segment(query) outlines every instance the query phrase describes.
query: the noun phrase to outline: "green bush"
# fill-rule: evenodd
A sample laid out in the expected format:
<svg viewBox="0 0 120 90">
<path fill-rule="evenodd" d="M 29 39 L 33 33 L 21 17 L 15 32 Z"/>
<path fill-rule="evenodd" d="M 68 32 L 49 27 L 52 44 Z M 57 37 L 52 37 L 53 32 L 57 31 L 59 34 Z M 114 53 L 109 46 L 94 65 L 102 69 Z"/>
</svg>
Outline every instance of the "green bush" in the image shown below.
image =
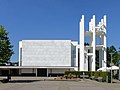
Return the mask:
<svg viewBox="0 0 120 90">
<path fill-rule="evenodd" d="M 91 71 L 83 71 L 86 76 L 87 74 L 90 78 L 91 75 Z"/>
<path fill-rule="evenodd" d="M 119 73 L 118 73 L 114 75 L 113 76 L 114 79 L 118 79 L 119 75 Z"/>
<path fill-rule="evenodd" d="M 106 81 L 107 73 L 108 72 L 100 72 L 100 77 L 102 77 L 102 81 L 105 82 Z"/>
<path fill-rule="evenodd" d="M 90 76 L 88 77 L 95 76 L 95 78 L 102 77 L 103 78 L 102 82 L 103 80 L 105 83 L 107 76 L 108 78 L 108 83 L 110 80 L 110 76 L 109 72 L 103 72 L 93 71 L 65 71 L 65 74 L 67 74 L 71 73 L 72 75 L 76 75 L 76 77 L 80 75 L 83 75 L 83 72 L 85 73 L 84 74 Z"/>
<path fill-rule="evenodd" d="M 99 73 L 100 72 L 96 71 L 94 73 L 95 78 L 98 78 L 99 77 Z"/>
<path fill-rule="evenodd" d="M 106 73 L 108 74 L 108 83 L 112 82 L 111 81 L 111 73 L 110 72 Z"/>
<path fill-rule="evenodd" d="M 94 71 L 90 71 L 90 77 L 95 76 L 94 74 L 96 73 Z"/>
<path fill-rule="evenodd" d="M 90 77 L 91 73 L 92 72 L 88 71 L 65 71 L 65 74 L 69 74 L 70 73 L 74 75 L 83 75 L 83 72 L 84 72 L 85 75 L 89 75 Z"/>
</svg>

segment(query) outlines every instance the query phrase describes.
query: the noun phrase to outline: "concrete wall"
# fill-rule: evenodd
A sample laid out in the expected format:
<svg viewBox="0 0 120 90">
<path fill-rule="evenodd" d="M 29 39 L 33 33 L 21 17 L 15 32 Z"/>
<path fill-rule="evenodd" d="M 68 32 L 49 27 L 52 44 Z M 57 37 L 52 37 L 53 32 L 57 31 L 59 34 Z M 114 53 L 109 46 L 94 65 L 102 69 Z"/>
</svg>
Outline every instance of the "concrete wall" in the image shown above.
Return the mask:
<svg viewBox="0 0 120 90">
<path fill-rule="evenodd" d="M 63 72 L 70 70 L 68 69 L 48 69 L 48 73 L 65 73 Z"/>
<path fill-rule="evenodd" d="M 22 40 L 22 66 L 71 66 L 71 40 Z"/>
<path fill-rule="evenodd" d="M 34 69 L 21 69 L 21 73 L 36 73 L 36 70 Z"/>
</svg>

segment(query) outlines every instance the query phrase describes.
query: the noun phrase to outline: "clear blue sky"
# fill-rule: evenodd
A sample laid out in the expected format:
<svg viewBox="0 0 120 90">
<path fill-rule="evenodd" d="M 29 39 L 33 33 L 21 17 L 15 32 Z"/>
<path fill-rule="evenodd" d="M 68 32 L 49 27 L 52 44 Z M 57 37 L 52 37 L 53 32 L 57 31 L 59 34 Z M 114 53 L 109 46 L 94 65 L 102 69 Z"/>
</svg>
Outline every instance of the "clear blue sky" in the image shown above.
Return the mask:
<svg viewBox="0 0 120 90">
<path fill-rule="evenodd" d="M 86 25 L 88 25 L 88 21 L 91 19 L 92 15 L 96 15 L 96 21 L 100 20 L 103 16 L 103 15 L 107 15 L 107 45 L 109 46 L 113 45 L 117 48 L 120 47 L 120 29 L 119 31 L 120 25 L 120 0 L 0 0 L 0 25 L 3 25 L 10 34 L 9 35 L 11 42 L 14 46 L 14 48 L 15 54 L 12 56 L 11 60 L 13 61 L 17 61 L 18 59 L 18 42 L 21 40 L 26 40 L 30 39 L 34 40 L 35 39 L 39 40 L 44 39 L 63 39 L 78 40 L 79 36 L 79 20 L 81 19 L 81 15 L 84 14 L 85 16 L 85 21 Z M 87 26 L 86 29 L 88 28 Z"/>
</svg>

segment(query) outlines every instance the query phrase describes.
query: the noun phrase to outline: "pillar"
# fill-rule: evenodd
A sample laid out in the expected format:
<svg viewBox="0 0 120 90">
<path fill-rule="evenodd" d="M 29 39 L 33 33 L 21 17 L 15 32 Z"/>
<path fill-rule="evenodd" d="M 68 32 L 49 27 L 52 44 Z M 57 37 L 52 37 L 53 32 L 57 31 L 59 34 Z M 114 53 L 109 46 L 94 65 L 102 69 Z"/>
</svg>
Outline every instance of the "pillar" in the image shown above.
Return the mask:
<svg viewBox="0 0 120 90">
<path fill-rule="evenodd" d="M 22 52 L 21 49 L 22 51 L 22 41 L 20 41 L 19 44 L 19 66 L 21 66 L 22 62 L 21 63 L 22 59 L 21 61 L 22 56 L 21 58 L 22 54 L 21 56 Z"/>
<path fill-rule="evenodd" d="M 106 16 L 105 14 L 103 19 L 104 27 L 105 27 L 104 30 L 105 30 L 104 37 L 104 67 L 108 66 L 105 64 L 107 64 L 106 57 L 107 59 L 106 55 L 107 57 L 106 52 L 106 47 L 107 49 L 106 40 Z"/>
<path fill-rule="evenodd" d="M 78 46 L 76 46 L 76 61 L 75 65 L 77 72 L 79 70 L 78 67 Z"/>
<path fill-rule="evenodd" d="M 85 53 L 85 57 L 84 64 L 84 71 L 88 71 L 88 58 L 87 53 Z"/>
<path fill-rule="evenodd" d="M 36 78 L 37 76 L 37 67 L 36 69 Z"/>
<path fill-rule="evenodd" d="M 80 25 L 80 71 L 84 71 L 84 58 L 85 60 L 84 55 L 84 15 L 82 15 L 82 19 L 81 19 L 80 23 L 79 27 Z"/>
<path fill-rule="evenodd" d="M 95 71 L 95 61 L 96 49 L 96 45 L 95 41 L 96 43 L 95 37 L 96 39 L 96 35 L 95 32 L 96 34 L 95 29 L 95 15 L 93 15 L 92 24 L 93 35 L 93 39 L 92 44 L 93 50 L 92 63 L 92 71 Z"/>
<path fill-rule="evenodd" d="M 47 69 L 47 78 L 48 76 L 48 67 Z"/>
</svg>

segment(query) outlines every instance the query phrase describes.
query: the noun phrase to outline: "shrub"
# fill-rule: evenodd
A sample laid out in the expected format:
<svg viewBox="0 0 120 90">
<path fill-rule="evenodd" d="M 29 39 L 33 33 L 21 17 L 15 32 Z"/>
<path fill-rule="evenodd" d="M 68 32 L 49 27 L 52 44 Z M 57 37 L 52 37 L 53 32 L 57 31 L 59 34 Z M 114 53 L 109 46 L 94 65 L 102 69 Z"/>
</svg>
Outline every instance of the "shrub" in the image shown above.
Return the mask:
<svg viewBox="0 0 120 90">
<path fill-rule="evenodd" d="M 102 77 L 102 81 L 105 82 L 106 81 L 107 73 L 108 72 L 100 72 L 100 77 Z"/>
<path fill-rule="evenodd" d="M 98 78 L 99 74 L 98 70 L 97 72 L 96 70 L 94 73 L 95 78 Z"/>
<path fill-rule="evenodd" d="M 106 73 L 108 74 L 108 83 L 112 82 L 111 81 L 111 73 L 110 72 Z"/>
<path fill-rule="evenodd" d="M 105 82 L 108 75 L 108 83 L 110 80 L 110 76 L 109 72 L 101 72 L 103 71 L 100 72 L 96 71 L 65 71 L 65 74 L 67 74 L 71 73 L 72 75 L 76 75 L 76 77 L 80 75 L 83 75 L 83 72 L 85 73 L 84 74 L 90 76 L 88 77 L 95 76 L 95 78 L 102 77 L 102 81 L 104 81 Z"/>
</svg>

